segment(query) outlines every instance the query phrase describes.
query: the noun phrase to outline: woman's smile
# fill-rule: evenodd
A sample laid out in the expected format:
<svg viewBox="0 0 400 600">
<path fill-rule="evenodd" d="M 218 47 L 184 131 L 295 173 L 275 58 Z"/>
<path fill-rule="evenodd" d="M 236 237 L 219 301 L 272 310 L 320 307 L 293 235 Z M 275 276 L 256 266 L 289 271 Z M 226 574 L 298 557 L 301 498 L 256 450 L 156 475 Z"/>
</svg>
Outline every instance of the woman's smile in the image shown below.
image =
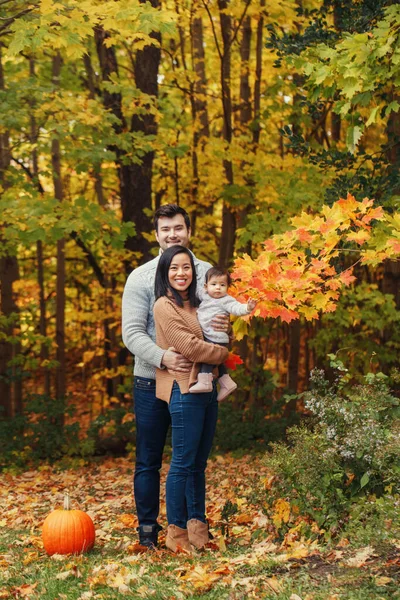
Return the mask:
<svg viewBox="0 0 400 600">
<path fill-rule="evenodd" d="M 181 294 L 187 291 L 193 279 L 193 274 L 190 259 L 187 254 L 182 252 L 174 256 L 171 262 L 168 273 L 168 278 L 170 286 Z"/>
</svg>

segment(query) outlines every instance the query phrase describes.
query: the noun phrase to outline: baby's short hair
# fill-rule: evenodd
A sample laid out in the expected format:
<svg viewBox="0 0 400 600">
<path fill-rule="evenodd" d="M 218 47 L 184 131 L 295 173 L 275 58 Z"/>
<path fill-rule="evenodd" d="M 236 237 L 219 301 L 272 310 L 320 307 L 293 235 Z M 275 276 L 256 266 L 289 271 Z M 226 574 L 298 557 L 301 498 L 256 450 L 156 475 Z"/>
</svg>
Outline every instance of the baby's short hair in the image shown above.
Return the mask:
<svg viewBox="0 0 400 600">
<path fill-rule="evenodd" d="M 206 272 L 205 277 L 205 283 L 207 284 L 213 276 L 214 277 L 218 277 L 225 276 L 227 277 L 227 281 L 228 287 L 230 286 L 232 282 L 231 277 L 228 271 L 224 269 L 217 267 L 212 267 Z"/>
</svg>

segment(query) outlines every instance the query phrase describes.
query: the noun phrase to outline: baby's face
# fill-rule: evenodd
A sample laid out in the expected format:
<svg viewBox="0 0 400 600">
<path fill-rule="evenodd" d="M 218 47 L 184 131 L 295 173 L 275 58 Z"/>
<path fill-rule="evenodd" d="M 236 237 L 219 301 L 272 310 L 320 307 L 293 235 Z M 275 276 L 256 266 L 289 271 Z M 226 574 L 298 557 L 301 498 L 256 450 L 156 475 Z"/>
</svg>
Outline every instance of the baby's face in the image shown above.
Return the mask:
<svg viewBox="0 0 400 600">
<path fill-rule="evenodd" d="M 227 278 L 226 274 L 221 276 L 212 276 L 209 280 L 205 285 L 205 289 L 209 296 L 213 298 L 221 298 L 227 294 L 228 286 Z"/>
</svg>

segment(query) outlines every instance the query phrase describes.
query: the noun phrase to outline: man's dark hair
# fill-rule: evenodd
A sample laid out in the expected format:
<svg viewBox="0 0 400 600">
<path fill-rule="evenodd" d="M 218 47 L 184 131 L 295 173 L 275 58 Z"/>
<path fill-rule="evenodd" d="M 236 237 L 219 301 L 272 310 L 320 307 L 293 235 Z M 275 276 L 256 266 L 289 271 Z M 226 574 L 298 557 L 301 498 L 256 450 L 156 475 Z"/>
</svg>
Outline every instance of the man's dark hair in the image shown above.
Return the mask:
<svg viewBox="0 0 400 600">
<path fill-rule="evenodd" d="M 172 218 L 179 214 L 184 217 L 185 224 L 188 230 L 190 229 L 190 218 L 187 212 L 181 207 L 176 204 L 168 204 L 161 206 L 157 209 L 155 213 L 153 222 L 155 231 L 158 232 L 158 222 L 160 217 Z"/>
<path fill-rule="evenodd" d="M 192 269 L 193 277 L 192 281 L 188 289 L 188 299 L 192 307 L 196 307 L 200 304 L 196 294 L 197 280 L 193 257 L 190 251 L 186 248 L 180 245 L 175 245 L 162 252 L 160 257 L 155 278 L 155 296 L 156 300 L 161 297 L 165 296 L 169 297 L 173 297 L 178 306 L 183 307 L 183 300 L 179 293 L 171 287 L 168 276 L 171 263 L 173 259 L 177 254 L 184 253 L 189 256 Z"/>
<path fill-rule="evenodd" d="M 224 269 L 217 267 L 212 267 L 206 272 L 205 279 L 205 283 L 207 284 L 211 278 L 212 277 L 217 277 L 226 276 L 227 278 L 227 283 L 228 287 L 230 286 L 232 282 L 231 277 L 228 271 Z"/>
</svg>

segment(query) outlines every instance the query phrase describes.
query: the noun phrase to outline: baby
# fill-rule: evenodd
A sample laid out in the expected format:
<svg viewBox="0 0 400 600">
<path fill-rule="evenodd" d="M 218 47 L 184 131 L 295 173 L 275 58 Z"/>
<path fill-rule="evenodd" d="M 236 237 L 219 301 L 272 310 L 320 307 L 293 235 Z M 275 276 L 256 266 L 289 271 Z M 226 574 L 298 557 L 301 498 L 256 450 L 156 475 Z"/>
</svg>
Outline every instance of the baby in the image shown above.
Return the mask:
<svg viewBox="0 0 400 600">
<path fill-rule="evenodd" d="M 203 331 L 205 341 L 216 343 L 223 346 L 228 346 L 229 340 L 229 335 L 225 332 L 215 331 L 211 323 L 212 319 L 217 315 L 225 314 L 228 315 L 243 316 L 252 312 L 256 305 L 256 301 L 250 300 L 245 304 L 240 303 L 227 294 L 231 279 L 228 272 L 217 267 L 213 267 L 207 271 L 205 278 L 205 291 L 202 295 L 202 300 L 197 312 L 198 319 Z M 202 363 L 199 371 L 197 383 L 190 388 L 191 393 L 203 393 L 212 391 L 213 370 L 215 365 Z M 231 379 L 224 364 L 219 366 L 219 379 L 220 389 L 217 398 L 218 402 L 224 399 L 237 388 L 237 384 Z"/>
</svg>

